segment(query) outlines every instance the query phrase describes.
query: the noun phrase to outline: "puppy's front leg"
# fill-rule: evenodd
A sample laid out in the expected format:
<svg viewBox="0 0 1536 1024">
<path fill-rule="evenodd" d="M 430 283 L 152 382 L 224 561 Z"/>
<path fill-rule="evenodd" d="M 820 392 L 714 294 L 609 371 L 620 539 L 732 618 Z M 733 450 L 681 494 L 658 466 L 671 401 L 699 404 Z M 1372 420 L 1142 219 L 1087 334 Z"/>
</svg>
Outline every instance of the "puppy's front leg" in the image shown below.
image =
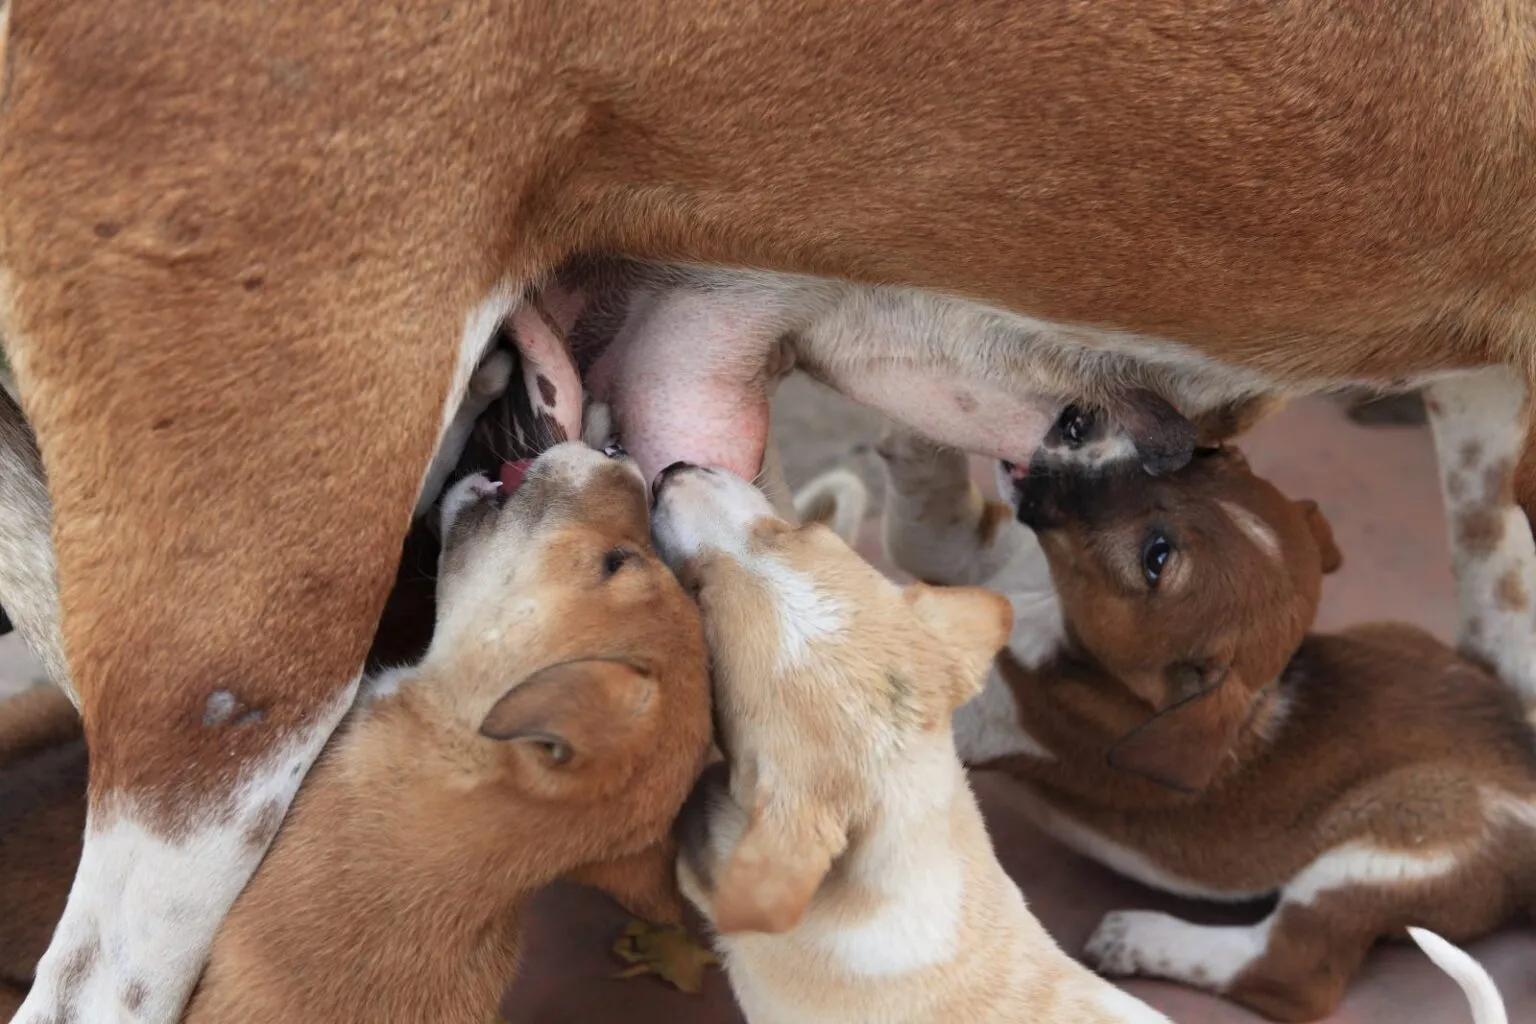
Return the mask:
<svg viewBox="0 0 1536 1024">
<path fill-rule="evenodd" d="M 1346 986 L 1375 939 L 1373 929 L 1363 928 L 1343 914 L 1330 914 L 1314 906 L 1281 904 L 1268 918 L 1251 926 L 1203 926 L 1155 911 L 1119 911 L 1106 915 L 1089 939 L 1083 955 L 1100 972 L 1113 976 L 1140 975 L 1170 980 L 1222 994 L 1273 1019 L 1284 1021 L 1312 1021 L 1327 1015 L 1342 998 Z"/>
<path fill-rule="evenodd" d="M 1002 502 L 986 500 L 971 480 L 966 454 L 955 449 L 941 446 L 903 428 L 891 428 L 876 446 L 884 464 L 888 485 L 882 527 L 886 554 L 898 567 L 925 582 L 942 585 L 991 585 L 1023 546 L 1034 541 L 1028 530 L 1015 521 L 1011 507 Z"/>
</svg>

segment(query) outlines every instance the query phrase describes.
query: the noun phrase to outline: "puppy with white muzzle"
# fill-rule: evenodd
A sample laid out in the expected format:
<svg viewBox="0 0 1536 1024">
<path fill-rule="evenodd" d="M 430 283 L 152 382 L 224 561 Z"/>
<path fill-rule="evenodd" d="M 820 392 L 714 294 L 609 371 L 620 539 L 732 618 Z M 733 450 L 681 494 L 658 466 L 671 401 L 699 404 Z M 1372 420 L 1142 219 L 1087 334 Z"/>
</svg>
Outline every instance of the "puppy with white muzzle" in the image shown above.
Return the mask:
<svg viewBox="0 0 1536 1024">
<path fill-rule="evenodd" d="M 714 672 L 718 741 L 728 761 L 710 770 L 683 812 L 679 876 L 685 894 L 713 925 L 734 991 L 753 1024 L 784 1022 L 1163 1022 L 1165 1018 L 1068 958 L 1045 933 L 997 861 L 951 736 L 949 715 L 975 692 L 1009 630 L 1008 602 L 988 591 L 894 585 L 821 524 L 795 527 L 776 517 L 762 493 L 728 473 L 676 464 L 658 478 L 652 523 L 658 549 L 700 601 Z"/>
</svg>

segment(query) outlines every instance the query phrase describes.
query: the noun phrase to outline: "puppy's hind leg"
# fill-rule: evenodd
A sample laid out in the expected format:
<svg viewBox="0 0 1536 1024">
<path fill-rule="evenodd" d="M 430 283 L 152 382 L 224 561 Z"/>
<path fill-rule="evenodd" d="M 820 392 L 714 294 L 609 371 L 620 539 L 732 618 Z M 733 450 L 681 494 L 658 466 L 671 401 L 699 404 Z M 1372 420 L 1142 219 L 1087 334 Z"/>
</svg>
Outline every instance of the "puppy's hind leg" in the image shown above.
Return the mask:
<svg viewBox="0 0 1536 1024">
<path fill-rule="evenodd" d="M 1003 502 L 986 500 L 970 478 L 968 460 L 964 452 L 936 444 L 903 428 L 890 428 L 876 446 L 885 468 L 887 487 L 882 529 L 886 554 L 897 567 L 923 581 L 940 585 L 987 585 L 1004 588 L 998 576 L 1025 547 L 1037 545 L 1029 530 L 1015 520 L 1012 509 Z"/>
<path fill-rule="evenodd" d="M 1427 389 L 1425 403 L 1434 438 L 1448 521 L 1460 616 L 1458 644 L 1463 652 L 1485 663 L 1521 695 L 1527 706 L 1536 706 L 1536 552 L 1530 520 L 1516 500 L 1514 475 L 1528 437 L 1525 383 L 1510 369 L 1498 367 L 1439 380 Z"/>
</svg>

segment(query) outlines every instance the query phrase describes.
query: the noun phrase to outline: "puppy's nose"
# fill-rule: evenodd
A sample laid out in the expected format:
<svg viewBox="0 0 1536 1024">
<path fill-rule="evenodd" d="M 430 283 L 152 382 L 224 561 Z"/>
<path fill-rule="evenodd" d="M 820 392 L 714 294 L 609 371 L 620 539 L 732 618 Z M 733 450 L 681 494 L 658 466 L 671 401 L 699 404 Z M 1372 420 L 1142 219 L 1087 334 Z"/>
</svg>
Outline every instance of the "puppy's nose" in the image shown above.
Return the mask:
<svg viewBox="0 0 1536 1024">
<path fill-rule="evenodd" d="M 670 464 L 658 473 L 652 484 L 652 494 L 653 500 L 658 497 L 663 487 L 670 478 L 686 471 L 697 468 L 694 464 L 684 461 L 677 461 Z"/>
<path fill-rule="evenodd" d="M 602 451 L 605 456 L 611 459 L 621 458 L 627 454 L 626 450 L 619 443 L 614 443 L 604 447 Z"/>
</svg>

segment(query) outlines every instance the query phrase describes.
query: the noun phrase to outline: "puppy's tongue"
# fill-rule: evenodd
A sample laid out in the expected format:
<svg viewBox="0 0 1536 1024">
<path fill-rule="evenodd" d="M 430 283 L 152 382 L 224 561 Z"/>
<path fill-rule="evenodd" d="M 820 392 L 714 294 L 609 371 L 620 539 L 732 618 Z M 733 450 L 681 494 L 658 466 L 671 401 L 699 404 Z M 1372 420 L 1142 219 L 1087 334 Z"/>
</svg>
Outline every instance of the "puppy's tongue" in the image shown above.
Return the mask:
<svg viewBox="0 0 1536 1024">
<path fill-rule="evenodd" d="M 504 463 L 501 467 L 499 477 L 502 488 L 504 494 L 509 495 L 516 491 L 525 478 L 533 460 L 529 459 L 524 459 L 513 462 Z"/>
<path fill-rule="evenodd" d="M 1003 465 L 1008 476 L 1015 481 L 1020 481 L 1024 479 L 1028 476 L 1028 466 L 1007 461 L 1003 461 Z"/>
</svg>

